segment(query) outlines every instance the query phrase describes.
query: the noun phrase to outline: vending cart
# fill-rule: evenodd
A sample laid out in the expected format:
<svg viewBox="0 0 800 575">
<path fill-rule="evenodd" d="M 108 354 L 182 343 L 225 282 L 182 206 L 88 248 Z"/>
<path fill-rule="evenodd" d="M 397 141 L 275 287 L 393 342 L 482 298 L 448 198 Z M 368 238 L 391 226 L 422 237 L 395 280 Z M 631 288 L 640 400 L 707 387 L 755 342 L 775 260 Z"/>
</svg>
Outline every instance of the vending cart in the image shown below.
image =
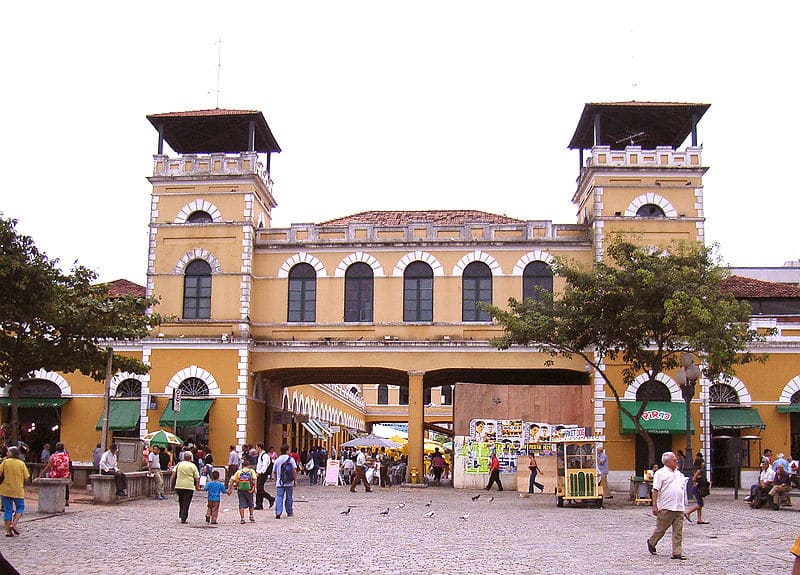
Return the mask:
<svg viewBox="0 0 800 575">
<path fill-rule="evenodd" d="M 557 483 L 556 494 L 558 507 L 563 507 L 565 502 L 575 505 L 602 507 L 603 497 L 602 491 L 598 484 L 597 459 L 596 444 L 604 439 L 596 437 L 565 437 L 554 439 L 556 450 Z"/>
</svg>

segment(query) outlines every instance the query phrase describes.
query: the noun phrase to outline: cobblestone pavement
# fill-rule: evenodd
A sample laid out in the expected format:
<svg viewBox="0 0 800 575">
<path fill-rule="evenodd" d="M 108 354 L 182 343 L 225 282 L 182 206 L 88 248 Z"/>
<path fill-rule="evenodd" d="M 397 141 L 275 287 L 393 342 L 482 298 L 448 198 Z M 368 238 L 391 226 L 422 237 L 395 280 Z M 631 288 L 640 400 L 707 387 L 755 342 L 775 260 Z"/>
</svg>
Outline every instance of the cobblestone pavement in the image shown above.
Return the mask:
<svg viewBox="0 0 800 575">
<path fill-rule="evenodd" d="M 275 521 L 273 510 L 256 511 L 256 523 L 239 524 L 235 495 L 224 498 L 218 527 L 204 523 L 205 495 L 196 493 L 187 525 L 179 524 L 175 497 L 165 501 L 139 500 L 108 507 L 90 505 L 85 493 L 76 492 L 72 505 L 63 516 L 37 515 L 35 499 L 27 501 L 29 511 L 22 520 L 19 537 L 2 539 L 2 554 L 24 575 L 69 573 L 106 574 L 258 573 L 276 570 L 309 574 L 325 573 L 418 574 L 636 574 L 789 574 L 794 557 L 787 551 L 800 530 L 800 501 L 796 502 L 796 510 L 752 510 L 740 500 L 735 501 L 731 490 L 715 490 L 706 500 L 706 518 L 711 525 L 685 524 L 684 549 L 689 561 L 671 561 L 669 532 L 658 546 L 659 556 L 649 556 L 645 543 L 655 524 L 649 507 L 633 507 L 621 492 L 602 509 L 556 508 L 553 495 L 520 496 L 517 492 L 481 492 L 436 488 L 419 489 L 395 487 L 351 494 L 346 487 L 311 487 L 302 481 L 296 492 L 295 516 Z"/>
</svg>

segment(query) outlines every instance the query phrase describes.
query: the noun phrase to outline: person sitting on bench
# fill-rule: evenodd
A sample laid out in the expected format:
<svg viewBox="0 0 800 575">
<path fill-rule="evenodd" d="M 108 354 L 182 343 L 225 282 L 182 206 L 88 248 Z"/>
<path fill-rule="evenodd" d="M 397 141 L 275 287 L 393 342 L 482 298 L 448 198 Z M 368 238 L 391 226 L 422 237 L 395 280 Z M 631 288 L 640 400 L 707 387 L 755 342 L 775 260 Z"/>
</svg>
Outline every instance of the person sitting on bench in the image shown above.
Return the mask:
<svg viewBox="0 0 800 575">
<path fill-rule="evenodd" d="M 105 475 L 111 475 L 115 476 L 116 496 L 127 496 L 127 478 L 124 473 L 119 470 L 117 463 L 116 453 L 118 448 L 116 444 L 112 443 L 107 451 L 102 454 L 99 465 L 100 474 Z"/>
</svg>

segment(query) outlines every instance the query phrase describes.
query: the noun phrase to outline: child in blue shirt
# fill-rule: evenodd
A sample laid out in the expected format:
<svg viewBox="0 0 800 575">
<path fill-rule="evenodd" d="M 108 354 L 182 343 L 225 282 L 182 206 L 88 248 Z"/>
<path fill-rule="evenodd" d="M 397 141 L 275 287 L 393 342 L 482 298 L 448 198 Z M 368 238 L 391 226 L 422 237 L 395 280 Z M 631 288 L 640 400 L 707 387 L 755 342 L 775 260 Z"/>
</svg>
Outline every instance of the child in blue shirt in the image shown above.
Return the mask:
<svg viewBox="0 0 800 575">
<path fill-rule="evenodd" d="M 224 483 L 219 481 L 219 471 L 215 470 L 211 473 L 211 480 L 204 486 L 208 496 L 207 503 L 207 508 L 205 518 L 206 522 L 211 524 L 216 525 L 220 506 L 221 494 L 227 491 Z"/>
</svg>

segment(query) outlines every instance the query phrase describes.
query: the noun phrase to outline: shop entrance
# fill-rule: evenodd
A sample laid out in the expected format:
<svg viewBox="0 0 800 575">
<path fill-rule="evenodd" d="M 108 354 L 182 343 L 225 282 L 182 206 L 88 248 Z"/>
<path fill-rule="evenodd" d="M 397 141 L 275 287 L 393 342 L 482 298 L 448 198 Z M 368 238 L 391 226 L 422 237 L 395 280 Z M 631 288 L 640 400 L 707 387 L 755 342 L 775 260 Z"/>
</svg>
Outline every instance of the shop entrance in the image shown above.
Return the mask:
<svg viewBox="0 0 800 575">
<path fill-rule="evenodd" d="M 648 456 L 648 450 L 646 442 L 641 436 L 636 434 L 635 475 L 639 476 L 643 475 L 643 471 L 650 468 Z M 661 434 L 651 433 L 650 435 L 654 442 L 655 446 L 655 462 L 661 467 L 661 457 L 664 452 L 672 450 L 672 436 L 669 434 Z"/>
</svg>

